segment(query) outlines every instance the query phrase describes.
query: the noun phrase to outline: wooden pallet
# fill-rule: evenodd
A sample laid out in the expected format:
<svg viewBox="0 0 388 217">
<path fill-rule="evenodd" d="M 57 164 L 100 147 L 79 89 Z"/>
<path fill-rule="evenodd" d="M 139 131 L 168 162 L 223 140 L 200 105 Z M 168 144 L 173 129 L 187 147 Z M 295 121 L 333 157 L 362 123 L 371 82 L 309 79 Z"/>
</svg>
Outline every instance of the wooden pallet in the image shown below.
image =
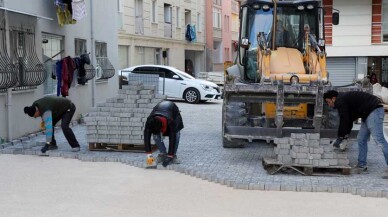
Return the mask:
<svg viewBox="0 0 388 217">
<path fill-rule="evenodd" d="M 145 152 L 145 146 L 142 144 L 121 144 L 101 143 L 89 143 L 89 150 L 92 151 L 109 151 L 128 152 Z M 156 151 L 157 150 L 157 146 L 156 145 L 152 145 L 151 148 L 152 152 Z"/>
<path fill-rule="evenodd" d="M 262 162 L 263 164 L 264 169 L 266 169 L 269 174 L 273 175 L 283 170 L 284 169 L 291 169 L 303 175 L 305 175 L 312 176 L 310 175 L 319 176 L 327 176 L 338 175 L 338 173 L 342 174 L 343 175 L 350 175 L 351 173 L 351 167 L 349 166 L 330 166 L 326 167 L 306 166 L 294 164 L 287 165 L 277 161 L 277 159 L 269 158 L 264 158 Z"/>
</svg>

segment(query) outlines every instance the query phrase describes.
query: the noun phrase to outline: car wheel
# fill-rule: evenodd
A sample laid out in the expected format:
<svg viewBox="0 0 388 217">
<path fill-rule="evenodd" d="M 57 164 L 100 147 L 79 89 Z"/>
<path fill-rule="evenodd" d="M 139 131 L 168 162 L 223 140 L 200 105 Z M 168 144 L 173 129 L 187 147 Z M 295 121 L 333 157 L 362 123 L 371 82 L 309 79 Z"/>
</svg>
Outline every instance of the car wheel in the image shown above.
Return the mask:
<svg viewBox="0 0 388 217">
<path fill-rule="evenodd" d="M 190 88 L 186 90 L 185 91 L 183 95 L 184 100 L 188 103 L 195 104 L 199 103 L 200 99 L 200 95 L 199 91 L 194 88 Z"/>
</svg>

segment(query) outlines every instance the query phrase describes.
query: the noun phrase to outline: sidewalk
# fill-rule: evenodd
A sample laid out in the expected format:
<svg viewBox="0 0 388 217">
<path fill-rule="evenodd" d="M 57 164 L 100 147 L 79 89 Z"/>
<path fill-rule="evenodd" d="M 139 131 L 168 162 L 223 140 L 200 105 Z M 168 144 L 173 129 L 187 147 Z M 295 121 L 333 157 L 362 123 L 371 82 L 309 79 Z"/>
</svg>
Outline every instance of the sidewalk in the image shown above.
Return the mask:
<svg viewBox="0 0 388 217">
<path fill-rule="evenodd" d="M 147 170 L 118 163 L 94 162 L 83 162 L 76 160 L 51 157 L 43 157 L 23 155 L 0 155 L 0 217 L 11 217 L 68 217 L 72 216 L 93 217 L 192 217 L 252 217 L 263 216 L 267 217 L 342 216 L 362 217 L 366 216 L 381 217 L 386 216 L 388 212 L 388 201 L 384 198 L 366 198 L 348 194 L 263 191 L 251 191 L 235 189 L 194 178 L 168 170 Z"/>
</svg>

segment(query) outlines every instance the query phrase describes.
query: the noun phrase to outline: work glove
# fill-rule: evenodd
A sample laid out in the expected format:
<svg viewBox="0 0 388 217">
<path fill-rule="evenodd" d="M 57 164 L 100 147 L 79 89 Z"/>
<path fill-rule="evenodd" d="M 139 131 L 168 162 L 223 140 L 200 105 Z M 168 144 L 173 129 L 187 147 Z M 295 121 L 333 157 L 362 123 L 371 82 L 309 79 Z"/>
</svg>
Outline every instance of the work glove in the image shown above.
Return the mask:
<svg viewBox="0 0 388 217">
<path fill-rule="evenodd" d="M 45 122 L 43 121 L 41 121 L 40 125 L 40 129 L 43 130 L 45 130 Z"/>
<path fill-rule="evenodd" d="M 341 151 L 345 151 L 347 147 L 348 143 L 348 139 L 346 139 L 342 140 L 342 141 L 339 146 L 339 147 Z"/>
<path fill-rule="evenodd" d="M 341 143 L 344 139 L 342 138 L 338 138 L 332 142 L 331 145 L 335 147 L 335 148 L 339 148 Z"/>
<path fill-rule="evenodd" d="M 148 154 L 146 160 L 147 166 L 152 166 L 154 163 L 154 159 L 152 155 L 153 154 Z"/>
</svg>

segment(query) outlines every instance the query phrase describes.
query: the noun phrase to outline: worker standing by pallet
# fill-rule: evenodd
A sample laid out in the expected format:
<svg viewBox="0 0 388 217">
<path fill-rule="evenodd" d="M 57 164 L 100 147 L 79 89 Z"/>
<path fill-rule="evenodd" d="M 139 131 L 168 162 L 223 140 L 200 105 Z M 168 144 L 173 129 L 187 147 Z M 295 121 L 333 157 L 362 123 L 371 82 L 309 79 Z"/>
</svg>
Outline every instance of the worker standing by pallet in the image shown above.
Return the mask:
<svg viewBox="0 0 388 217">
<path fill-rule="evenodd" d="M 340 117 L 340 123 L 338 131 L 338 138 L 332 145 L 345 151 L 347 142 L 347 135 L 349 135 L 353 126 L 353 122 L 359 118 L 363 119 L 362 120 L 361 126 L 357 137 L 359 150 L 358 161 L 356 168 L 356 172 L 359 173 L 367 171 L 367 155 L 368 149 L 367 142 L 372 135 L 377 144 L 381 145 L 387 165 L 388 163 L 388 144 L 384 136 L 383 130 L 384 110 L 380 99 L 373 95 L 368 93 L 357 91 L 352 91 L 340 94 L 334 90 L 330 90 L 325 93 L 323 97 L 327 104 L 331 107 L 337 109 Z M 383 177 L 384 179 L 388 179 L 388 165 Z"/>
<path fill-rule="evenodd" d="M 153 162 L 153 158 L 152 154 L 150 140 L 152 134 L 153 138 L 160 152 L 157 158 L 157 163 L 162 163 L 164 167 L 165 167 L 171 163 L 179 163 L 176 154 L 179 143 L 180 135 L 180 130 L 184 128 L 182 118 L 179 109 L 175 103 L 170 101 L 162 101 L 155 106 L 147 119 L 145 126 L 144 133 L 144 142 L 147 155 L 147 166 L 152 166 Z M 169 136 L 169 144 L 168 153 L 167 153 L 165 145 L 163 141 L 163 136 Z"/>
<path fill-rule="evenodd" d="M 46 144 L 41 150 L 42 154 L 49 150 L 54 150 L 58 148 L 56 142 L 54 135 L 54 126 L 62 119 L 61 127 L 63 132 L 66 139 L 69 143 L 72 148 L 72 152 L 77 152 L 80 150 L 80 146 L 72 130 L 69 126 L 76 109 L 75 105 L 68 99 L 60 97 L 51 96 L 47 96 L 33 102 L 32 106 L 28 106 L 24 108 L 24 113 L 34 118 L 41 117 L 44 123 L 46 138 Z"/>
</svg>

